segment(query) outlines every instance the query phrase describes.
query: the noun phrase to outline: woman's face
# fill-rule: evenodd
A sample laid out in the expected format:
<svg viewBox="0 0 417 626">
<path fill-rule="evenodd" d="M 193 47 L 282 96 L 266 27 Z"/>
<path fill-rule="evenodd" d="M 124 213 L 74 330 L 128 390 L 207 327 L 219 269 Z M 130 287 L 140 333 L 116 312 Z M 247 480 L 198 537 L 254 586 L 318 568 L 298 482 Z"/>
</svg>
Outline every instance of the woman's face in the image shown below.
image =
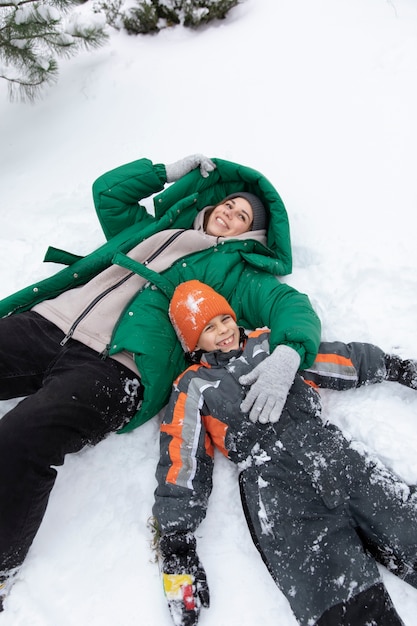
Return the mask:
<svg viewBox="0 0 417 626">
<path fill-rule="evenodd" d="M 232 237 L 246 232 L 250 230 L 253 220 L 253 212 L 250 204 L 245 198 L 237 197 L 228 200 L 214 207 L 210 215 L 205 229 L 207 234 L 218 237 Z"/>
</svg>

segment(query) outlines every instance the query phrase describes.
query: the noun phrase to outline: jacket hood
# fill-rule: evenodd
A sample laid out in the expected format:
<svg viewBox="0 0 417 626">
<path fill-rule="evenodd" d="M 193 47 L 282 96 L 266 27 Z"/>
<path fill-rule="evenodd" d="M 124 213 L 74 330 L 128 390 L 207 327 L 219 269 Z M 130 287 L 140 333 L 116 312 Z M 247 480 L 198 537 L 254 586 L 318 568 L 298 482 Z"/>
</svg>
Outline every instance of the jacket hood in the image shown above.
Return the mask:
<svg viewBox="0 0 417 626">
<path fill-rule="evenodd" d="M 181 213 L 193 207 L 194 212 L 193 221 L 198 217 L 198 213 L 217 204 L 227 196 L 236 192 L 246 191 L 257 195 L 262 201 L 269 216 L 269 223 L 267 233 L 267 246 L 271 263 L 268 271 L 277 275 L 286 275 L 292 272 L 292 259 L 290 233 L 287 211 L 281 198 L 274 186 L 258 171 L 242 165 L 216 158 L 212 158 L 217 168 L 206 178 L 202 177 L 198 168 L 192 171 L 154 197 L 155 216 L 158 220 L 163 217 L 171 207 L 176 207 L 175 220 L 171 227 L 191 227 L 180 224 Z M 261 231 L 250 231 L 244 235 L 246 239 L 256 239 Z M 253 258 L 246 259 L 253 265 L 257 266 L 256 253 L 252 253 Z"/>
</svg>

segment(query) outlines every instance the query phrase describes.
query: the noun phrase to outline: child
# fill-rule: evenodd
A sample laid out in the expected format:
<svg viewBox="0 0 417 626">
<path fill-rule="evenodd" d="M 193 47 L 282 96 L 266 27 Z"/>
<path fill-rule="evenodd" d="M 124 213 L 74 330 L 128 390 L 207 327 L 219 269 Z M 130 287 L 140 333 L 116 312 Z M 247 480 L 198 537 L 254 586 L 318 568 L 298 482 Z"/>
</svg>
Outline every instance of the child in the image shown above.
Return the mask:
<svg viewBox="0 0 417 626">
<path fill-rule="evenodd" d="M 241 381 L 250 382 L 250 374 L 269 356 L 269 330 L 252 331 L 248 336 L 237 325 L 234 311 L 222 296 L 198 281 L 192 280 L 177 286 L 170 304 L 170 317 L 183 347 L 194 363 L 175 382 L 161 430 L 161 448 L 153 512 L 159 537 L 159 549 L 164 588 L 173 620 L 177 626 L 193 626 L 197 623 L 201 607 L 209 607 L 209 592 L 205 572 L 197 554 L 194 532 L 204 517 L 212 484 L 214 446 L 240 468 L 240 485 L 243 508 L 255 544 L 275 581 L 288 600 L 296 618 L 301 626 L 364 626 L 370 624 L 397 626 L 402 623 L 383 584 L 375 560 L 417 588 L 417 497 L 414 489 L 408 487 L 359 445 L 348 442 L 336 426 L 322 423 L 318 392 L 297 373 L 280 418 L 276 423 L 253 422 L 240 408 L 248 390 Z M 355 380 L 355 386 L 388 377 L 383 352 L 368 344 L 337 344 L 340 349 L 340 376 L 332 381 Z"/>
</svg>

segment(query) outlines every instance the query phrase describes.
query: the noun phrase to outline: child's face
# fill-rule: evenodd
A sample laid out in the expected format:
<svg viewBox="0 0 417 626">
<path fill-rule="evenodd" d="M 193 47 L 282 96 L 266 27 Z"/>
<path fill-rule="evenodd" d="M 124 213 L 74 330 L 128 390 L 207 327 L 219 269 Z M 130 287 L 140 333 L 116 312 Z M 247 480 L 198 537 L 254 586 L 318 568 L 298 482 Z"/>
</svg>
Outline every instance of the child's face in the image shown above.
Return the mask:
<svg viewBox="0 0 417 626">
<path fill-rule="evenodd" d="M 228 314 L 224 314 L 213 317 L 203 330 L 199 338 L 198 344 L 196 349 L 201 349 L 209 352 L 217 350 L 224 352 L 228 352 L 239 348 L 239 341 L 240 335 L 238 326 L 232 317 Z"/>
<path fill-rule="evenodd" d="M 219 237 L 232 237 L 249 231 L 253 220 L 253 211 L 249 202 L 245 198 L 236 197 L 218 205 L 214 208 L 208 220 L 206 228 L 207 234 Z"/>
</svg>

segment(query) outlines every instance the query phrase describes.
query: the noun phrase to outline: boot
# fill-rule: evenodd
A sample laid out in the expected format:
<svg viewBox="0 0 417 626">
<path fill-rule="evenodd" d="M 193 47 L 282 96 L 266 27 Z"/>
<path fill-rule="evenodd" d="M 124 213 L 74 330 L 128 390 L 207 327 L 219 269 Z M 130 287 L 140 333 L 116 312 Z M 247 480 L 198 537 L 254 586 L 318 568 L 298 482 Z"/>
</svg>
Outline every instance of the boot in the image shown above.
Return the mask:
<svg viewBox="0 0 417 626">
<path fill-rule="evenodd" d="M 2 578 L 0 578 L 0 611 L 1 613 L 4 609 L 4 601 L 6 594 L 6 580 Z"/>
<path fill-rule="evenodd" d="M 4 602 L 14 582 L 14 579 L 17 572 L 17 568 L 12 571 L 8 571 L 0 572 L 0 612 L 4 611 Z"/>
<path fill-rule="evenodd" d="M 389 381 L 397 382 L 413 389 L 417 389 L 417 362 L 410 360 L 403 360 L 399 357 L 395 355 L 390 355 L 386 354 L 384 357 L 386 369 L 385 379 Z"/>
<path fill-rule="evenodd" d="M 382 583 L 377 583 L 365 590 L 353 596 L 348 600 L 339 604 L 333 606 L 329 609 L 315 622 L 315 626 L 332 626 L 336 625 L 351 626 L 366 626 L 370 624 L 376 624 L 379 626 L 405 626 L 403 621 L 395 609 L 391 599 L 387 591 Z"/>
</svg>

